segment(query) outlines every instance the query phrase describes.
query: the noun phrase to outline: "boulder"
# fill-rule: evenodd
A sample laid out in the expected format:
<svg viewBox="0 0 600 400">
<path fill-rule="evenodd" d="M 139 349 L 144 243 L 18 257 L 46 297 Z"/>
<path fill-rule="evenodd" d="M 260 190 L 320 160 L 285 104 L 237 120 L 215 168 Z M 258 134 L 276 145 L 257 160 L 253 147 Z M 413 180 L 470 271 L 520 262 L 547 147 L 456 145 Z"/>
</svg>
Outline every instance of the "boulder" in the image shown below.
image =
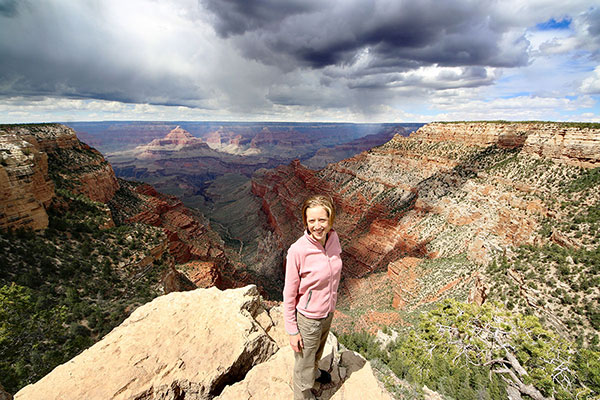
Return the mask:
<svg viewBox="0 0 600 400">
<path fill-rule="evenodd" d="M 332 376 L 332 382 L 321 387 L 317 393 L 319 399 L 344 400 L 391 400 L 392 398 L 377 380 L 369 362 L 353 351 L 345 350 L 340 353 L 339 346 L 334 335 L 330 333 L 319 367 L 330 372 Z M 215 399 L 222 400 L 263 399 L 293 399 L 293 393 L 292 370 L 294 362 L 294 355 L 290 345 L 282 348 L 266 362 L 254 367 L 248 374 L 244 380 L 233 385 L 226 387 L 222 394 Z"/>
<path fill-rule="evenodd" d="M 182 400 L 211 399 L 291 399 L 294 356 L 283 327 L 283 318 L 280 304 L 269 308 L 261 298 L 255 285 L 222 291 L 216 288 L 171 293 L 160 297 L 134 311 L 129 318 L 93 346 L 63 365 L 59 366 L 35 384 L 28 385 L 15 395 L 15 400 L 90 399 Z M 330 334 L 319 367 L 331 372 L 333 382 L 321 388 L 319 399 L 391 399 L 375 377 L 369 363 L 356 353 L 341 348 L 334 335 Z"/>
<path fill-rule="evenodd" d="M 215 288 L 173 293 L 159 297 L 134 311 L 131 316 L 99 342 L 68 362 L 58 367 L 35 384 L 28 385 L 15 395 L 15 399 L 62 399 L 210 399 L 219 394 L 225 386 L 243 378 L 251 367 L 268 359 L 277 349 L 276 345 L 254 318 L 260 307 L 260 297 L 255 286 L 251 285 L 240 289 L 221 291 Z"/>
</svg>

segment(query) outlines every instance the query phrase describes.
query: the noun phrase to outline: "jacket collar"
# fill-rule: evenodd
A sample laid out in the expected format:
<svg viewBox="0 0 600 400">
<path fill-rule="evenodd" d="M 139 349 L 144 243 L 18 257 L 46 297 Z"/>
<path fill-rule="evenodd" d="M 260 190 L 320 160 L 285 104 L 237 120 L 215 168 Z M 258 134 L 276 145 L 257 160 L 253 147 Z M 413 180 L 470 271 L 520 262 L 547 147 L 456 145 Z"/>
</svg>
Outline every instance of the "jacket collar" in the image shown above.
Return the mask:
<svg viewBox="0 0 600 400">
<path fill-rule="evenodd" d="M 314 245 L 324 248 L 331 242 L 330 238 L 331 240 L 332 234 L 336 231 L 332 228 L 331 228 L 327 235 L 327 239 L 324 246 L 317 240 L 313 238 L 310 234 L 306 228 L 304 231 L 304 235 L 307 240 Z"/>
</svg>

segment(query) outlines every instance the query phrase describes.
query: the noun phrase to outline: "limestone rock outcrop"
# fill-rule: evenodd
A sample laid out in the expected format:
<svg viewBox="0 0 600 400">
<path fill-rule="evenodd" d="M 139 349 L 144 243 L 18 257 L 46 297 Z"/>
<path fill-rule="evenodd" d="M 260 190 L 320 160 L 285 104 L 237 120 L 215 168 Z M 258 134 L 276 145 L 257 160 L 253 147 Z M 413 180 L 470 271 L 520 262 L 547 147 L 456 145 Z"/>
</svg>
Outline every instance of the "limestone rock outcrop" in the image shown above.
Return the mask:
<svg viewBox="0 0 600 400">
<path fill-rule="evenodd" d="M 435 123 L 429 124 L 419 129 L 419 135 L 426 140 L 435 141 L 449 141 L 466 143 L 482 147 L 493 145 L 508 148 L 521 148 L 524 153 L 532 154 L 573 165 L 589 168 L 600 166 L 600 129 L 581 124 L 571 124 L 544 122 L 516 123 L 505 121 L 507 122 L 495 122 Z"/>
<path fill-rule="evenodd" d="M 66 182 L 73 193 L 85 195 L 92 200 L 105 203 L 111 199 L 119 186 L 113 170 L 101 154 L 78 140 L 73 130 L 65 126 L 57 124 L 35 124 L 31 125 L 0 125 L 0 149 L 2 153 L 0 163 L 0 185 L 2 192 L 0 199 L 0 226 L 7 228 L 27 227 L 38 230 L 46 228 L 48 224 L 47 208 L 55 196 L 54 181 L 59 180 Z"/>
<path fill-rule="evenodd" d="M 215 288 L 173 293 L 158 298 L 134 311 L 129 318 L 93 346 L 63 365 L 59 366 L 35 384 L 28 385 L 15 395 L 16 400 L 85 399 L 159 399 L 164 400 L 187 399 L 291 399 L 293 353 L 284 335 L 279 306 L 268 310 L 262 301 L 255 286 L 248 286 L 243 288 L 221 291 Z M 322 389 L 323 398 L 340 399 L 391 399 L 375 378 L 369 363 L 353 352 L 341 350 L 331 334 L 320 366 L 332 371 L 333 383 Z"/>
<path fill-rule="evenodd" d="M 15 399 L 188 399 L 209 399 L 220 393 L 226 385 L 243 377 L 252 366 L 268 359 L 278 347 L 253 317 L 260 305 L 257 289 L 252 287 L 222 292 L 215 288 L 175 293 L 159 297 L 134 311 L 128 319 L 108 334 L 105 338 L 70 361 L 58 367 L 37 383 L 25 387 L 15 395 Z"/>
<path fill-rule="evenodd" d="M 6 229 L 29 228 L 36 230 L 45 229 L 48 225 L 48 217 L 46 210 L 54 196 L 54 186 L 48 175 L 48 159 L 47 154 L 41 151 L 34 140 L 26 140 L 18 135 L 0 132 L 0 183 L 0 228 Z"/>
<path fill-rule="evenodd" d="M 391 400 L 392 398 L 377 380 L 369 363 L 359 355 L 351 351 L 347 350 L 338 353 L 337 348 L 329 347 L 329 352 L 325 351 L 326 356 L 320 361 L 319 368 L 331 371 L 333 383 L 322 388 L 318 391 L 321 399 L 342 400 Z M 226 388 L 220 396 L 215 399 L 221 400 L 260 399 L 293 399 L 291 372 L 294 361 L 294 353 L 290 346 L 281 349 L 266 362 L 257 366 L 250 371 L 244 380 Z"/>
</svg>

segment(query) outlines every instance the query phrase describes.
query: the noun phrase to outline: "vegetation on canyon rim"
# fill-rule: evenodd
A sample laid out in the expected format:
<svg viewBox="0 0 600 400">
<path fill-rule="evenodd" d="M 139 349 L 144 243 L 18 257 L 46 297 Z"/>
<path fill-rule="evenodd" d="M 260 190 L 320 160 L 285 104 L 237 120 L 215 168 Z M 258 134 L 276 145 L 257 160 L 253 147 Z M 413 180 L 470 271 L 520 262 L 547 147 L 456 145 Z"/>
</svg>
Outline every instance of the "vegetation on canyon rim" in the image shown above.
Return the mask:
<svg viewBox="0 0 600 400">
<path fill-rule="evenodd" d="M 340 334 L 340 342 L 372 359 L 390 389 L 398 388 L 398 379 L 404 380 L 398 391 L 400 398 L 421 398 L 423 384 L 449 398 L 464 399 L 505 399 L 509 383 L 535 389 L 530 397 L 541 396 L 560 399 L 597 398 L 600 392 L 599 336 L 600 236 L 600 169 L 587 169 L 555 163 L 547 159 L 524 157 L 516 150 L 491 147 L 483 149 L 464 149 L 451 143 L 436 143 L 411 149 L 442 157 L 455 152 L 459 161 L 467 151 L 467 158 L 452 172 L 459 182 L 470 180 L 498 187 L 504 183 L 492 183 L 485 174 L 535 187 L 536 191 L 525 194 L 527 200 L 540 200 L 551 213 L 541 218 L 530 243 L 501 250 L 488 265 L 480 268 L 463 253 L 451 250 L 465 239 L 463 226 L 454 226 L 429 245 L 450 249 L 444 256 L 424 260 L 418 267 L 432 272 L 421 283 L 428 289 L 407 304 L 408 310 L 398 311 L 391 309 L 391 287 L 377 293 L 377 304 L 367 302 L 347 313 L 354 321 L 373 308 L 401 315 L 393 327 L 381 325 L 383 332 L 397 331 L 400 337 L 384 347 L 367 332 Z M 118 324 L 137 306 L 160 294 L 159 276 L 167 267 L 169 260 L 162 258 L 145 268 L 134 267 L 136 262 L 165 240 L 163 231 L 141 224 L 125 224 L 118 211 L 113 209 L 113 220 L 120 226 L 100 229 L 106 222 L 106 205 L 72 193 L 76 188 L 71 179 L 64 179 L 70 172 L 66 165 L 76 157 L 93 157 L 89 150 L 83 149 L 74 152 L 58 150 L 49 159 L 49 173 L 56 186 L 57 197 L 49 210 L 50 226 L 44 232 L 34 233 L 22 230 L 0 233 L 0 382 L 11 392 L 39 378 L 100 338 Z M 459 272 L 460 277 L 468 276 L 477 268 L 494 284 L 483 307 L 464 303 L 468 291 L 458 286 L 443 296 L 451 298 L 439 304 L 424 301 L 447 283 L 446 271 Z M 135 202 L 123 187 L 115 197 L 122 203 Z M 448 198 L 466 201 L 463 192 L 441 191 Z M 441 216 L 429 214 L 421 222 L 434 226 Z M 443 188 L 431 179 L 421 185 L 424 194 L 430 183 L 433 189 Z M 402 214 L 413 205 L 406 202 L 393 211 Z M 382 193 L 393 201 L 398 195 L 391 189 Z M 419 146 L 414 142 L 402 142 L 402 146 Z M 364 279 L 384 274 L 378 270 Z"/>
<path fill-rule="evenodd" d="M 57 203 L 62 209 L 51 209 L 49 226 L 42 234 L 24 230 L 0 232 L 0 368 L 1 384 L 10 392 L 16 392 L 20 388 L 41 378 L 58 365 L 67 361 L 102 337 L 120 323 L 138 306 L 150 301 L 160 293 L 160 274 L 167 268 L 168 260 L 160 259 L 145 268 L 136 267 L 135 260 L 141 260 L 165 238 L 159 229 L 140 224 L 128 224 L 108 229 L 99 229 L 105 215 L 102 203 L 93 202 L 81 195 L 75 195 L 64 189 L 58 189 Z"/>
<path fill-rule="evenodd" d="M 535 316 L 526 316 L 511 311 L 499 303 L 489 303 L 479 306 L 448 299 L 436 306 L 432 311 L 422 314 L 418 325 L 413 329 L 406 330 L 385 348 L 372 336 L 365 332 L 340 335 L 341 341 L 352 350 L 359 351 L 368 358 L 381 360 L 400 378 L 428 387 L 453 398 L 462 399 L 506 399 L 506 384 L 510 383 L 523 388 L 533 398 L 541 399 L 545 397 L 560 399 L 590 398 L 600 392 L 600 352 L 575 346 L 549 330 L 544 328 Z"/>
</svg>

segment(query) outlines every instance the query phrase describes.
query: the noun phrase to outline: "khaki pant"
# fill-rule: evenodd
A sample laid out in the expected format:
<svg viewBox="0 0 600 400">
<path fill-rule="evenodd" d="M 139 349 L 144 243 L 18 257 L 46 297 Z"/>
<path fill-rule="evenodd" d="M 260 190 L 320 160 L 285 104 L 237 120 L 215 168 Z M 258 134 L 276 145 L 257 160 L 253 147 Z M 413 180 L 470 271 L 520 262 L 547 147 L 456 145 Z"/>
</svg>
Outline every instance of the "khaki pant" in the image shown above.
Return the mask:
<svg viewBox="0 0 600 400">
<path fill-rule="evenodd" d="M 298 328 L 301 335 L 304 347 L 300 352 L 295 353 L 295 359 L 293 379 L 294 389 L 294 400 L 314 399 L 311 389 L 315 386 L 315 379 L 319 376 L 318 367 L 318 363 L 323 353 L 325 344 L 331 325 L 333 313 L 329 313 L 327 317 L 320 319 L 309 319 L 297 311 L 297 318 Z"/>
</svg>

